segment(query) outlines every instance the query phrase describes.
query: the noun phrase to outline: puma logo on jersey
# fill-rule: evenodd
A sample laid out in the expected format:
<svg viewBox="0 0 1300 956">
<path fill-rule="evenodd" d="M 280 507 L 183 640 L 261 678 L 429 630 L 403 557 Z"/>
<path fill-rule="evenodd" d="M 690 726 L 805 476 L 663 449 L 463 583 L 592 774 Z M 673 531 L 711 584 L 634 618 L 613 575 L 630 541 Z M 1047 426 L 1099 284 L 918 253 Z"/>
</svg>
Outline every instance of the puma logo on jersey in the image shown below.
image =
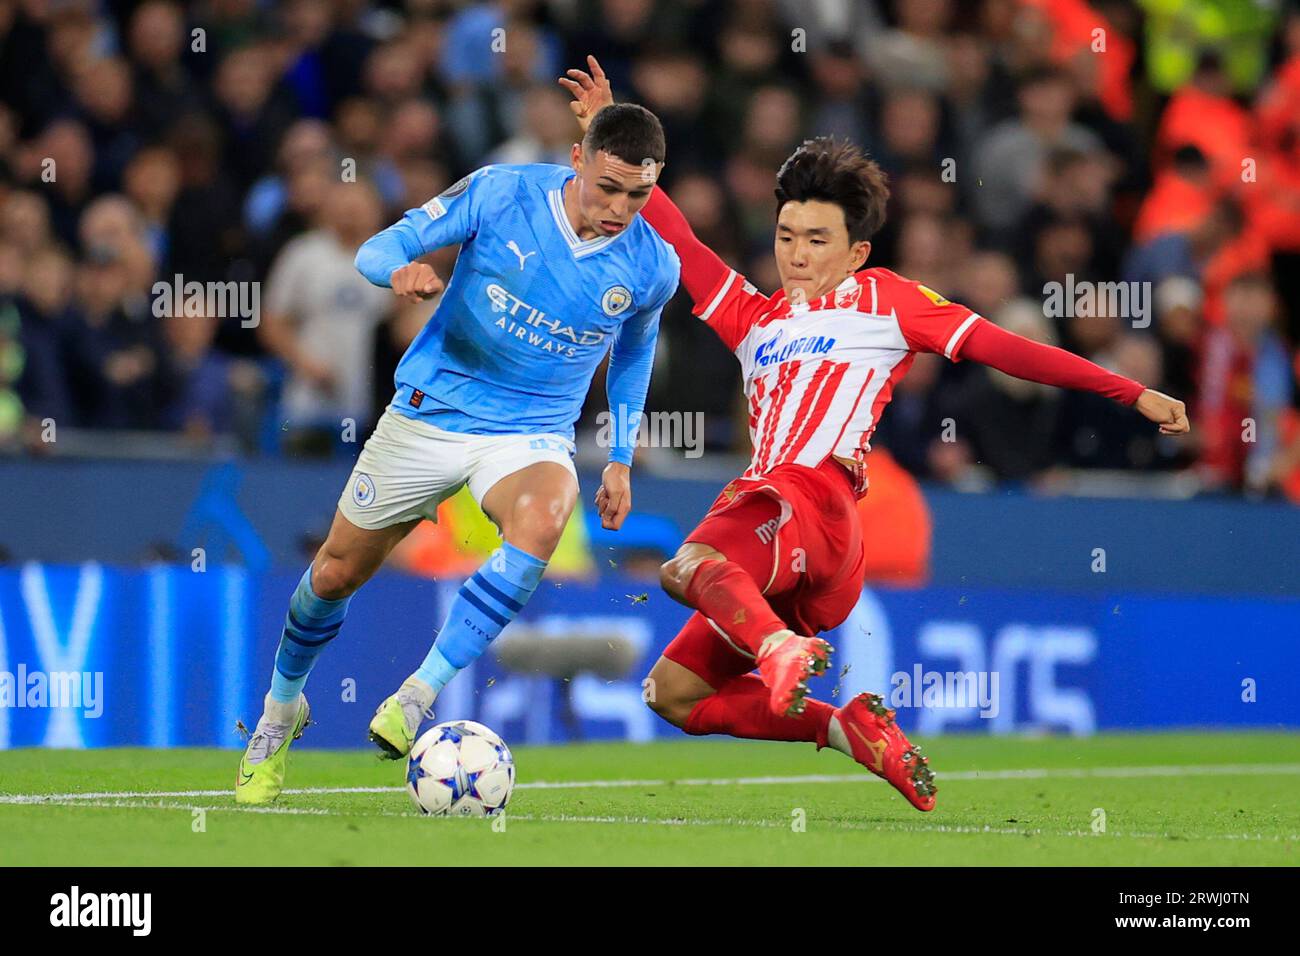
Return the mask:
<svg viewBox="0 0 1300 956">
<path fill-rule="evenodd" d="M 774 538 L 779 527 L 780 522 L 780 518 L 772 518 L 756 527 L 754 532 L 762 544 L 769 544 Z"/>
<path fill-rule="evenodd" d="M 526 259 L 530 256 L 536 254 L 535 250 L 524 254 L 513 238 L 507 242 L 507 248 L 513 252 L 519 260 L 520 270 L 524 271 Z"/>
</svg>

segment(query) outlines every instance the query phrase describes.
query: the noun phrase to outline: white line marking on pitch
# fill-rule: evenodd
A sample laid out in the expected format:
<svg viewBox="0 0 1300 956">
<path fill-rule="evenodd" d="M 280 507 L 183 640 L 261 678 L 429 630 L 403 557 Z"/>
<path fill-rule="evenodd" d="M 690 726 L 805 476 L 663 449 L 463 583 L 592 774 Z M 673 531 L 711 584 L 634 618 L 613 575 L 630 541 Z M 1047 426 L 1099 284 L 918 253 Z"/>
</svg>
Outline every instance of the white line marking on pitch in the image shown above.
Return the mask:
<svg viewBox="0 0 1300 956">
<path fill-rule="evenodd" d="M 982 834 L 994 835 L 1095 838 L 1099 835 L 1087 830 L 1051 830 L 1040 828 L 1021 828 L 941 824 L 917 825 L 886 821 L 868 822 L 833 820 L 818 820 L 816 825 L 836 830 L 875 832 Z M 585 816 L 562 814 L 518 814 L 506 812 L 507 819 L 513 821 L 569 823 L 607 825 L 646 825 L 676 827 L 734 827 L 784 830 L 789 826 L 788 821 L 738 818 L 700 819 L 674 818 L 668 819 L 626 816 Z M 358 814 L 330 809 L 276 806 L 206 805 L 163 801 L 121 800 L 102 801 L 82 800 L 49 800 L 42 805 L 53 806 L 220 812 L 225 811 L 262 814 L 349 817 Z M 1295 842 L 1300 835 L 1158 833 L 1111 831 L 1104 836 L 1140 839 L 1157 839 L 1234 840 L 1257 842 Z M 368 811 L 364 816 L 422 818 L 422 814 L 412 811 L 383 810 L 377 813 Z M 466 825 L 477 818 L 441 818 L 460 821 Z"/>
<path fill-rule="evenodd" d="M 960 771 L 935 774 L 939 781 L 963 781 L 1114 778 L 1129 779 L 1160 777 L 1237 775 L 1300 775 L 1300 764 L 1280 763 L 1092 768 L 1054 768 Z M 799 785 L 825 783 L 859 783 L 878 779 L 870 773 L 836 775 L 765 776 L 729 778 L 637 779 L 576 781 L 540 781 L 519 783 L 517 789 L 539 789 L 634 788 L 652 786 L 700 786 Z M 208 790 L 92 792 L 52 794 L 0 794 L 0 805 L 38 804 L 59 805 L 98 800 L 124 800 L 229 796 L 230 789 Z M 284 795 L 315 795 L 401 792 L 406 788 L 398 786 L 285 788 Z"/>
</svg>

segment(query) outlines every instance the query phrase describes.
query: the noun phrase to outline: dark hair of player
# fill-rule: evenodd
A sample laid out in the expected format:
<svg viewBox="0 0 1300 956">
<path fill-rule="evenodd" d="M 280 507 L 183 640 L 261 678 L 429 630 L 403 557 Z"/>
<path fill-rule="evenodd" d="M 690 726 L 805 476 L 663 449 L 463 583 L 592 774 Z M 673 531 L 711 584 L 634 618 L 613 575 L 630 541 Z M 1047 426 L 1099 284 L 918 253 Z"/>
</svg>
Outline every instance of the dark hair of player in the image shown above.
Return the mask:
<svg viewBox="0 0 1300 956">
<path fill-rule="evenodd" d="M 837 205 L 843 210 L 851 244 L 867 240 L 884 224 L 889 191 L 886 176 L 882 169 L 859 148 L 851 143 L 828 137 L 819 137 L 805 142 L 785 161 L 777 175 L 776 197 L 778 214 L 786 202 L 821 201 Z"/>
<path fill-rule="evenodd" d="M 664 162 L 666 154 L 665 136 L 659 120 L 651 111 L 637 104 L 620 103 L 605 107 L 596 114 L 583 139 L 584 152 L 604 151 L 630 164 L 641 165 L 647 158 L 656 163 Z"/>
</svg>

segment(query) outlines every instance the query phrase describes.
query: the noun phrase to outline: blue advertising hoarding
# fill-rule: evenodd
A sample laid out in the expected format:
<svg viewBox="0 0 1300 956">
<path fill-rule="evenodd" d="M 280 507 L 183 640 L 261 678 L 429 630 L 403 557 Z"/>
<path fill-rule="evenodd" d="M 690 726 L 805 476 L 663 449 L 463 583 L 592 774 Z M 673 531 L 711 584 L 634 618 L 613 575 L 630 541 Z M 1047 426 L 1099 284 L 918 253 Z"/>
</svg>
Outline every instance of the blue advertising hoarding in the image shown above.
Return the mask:
<svg viewBox="0 0 1300 956">
<path fill-rule="evenodd" d="M 928 588 L 912 590 L 865 590 L 851 617 L 827 637 L 836 648 L 835 669 L 815 686 L 817 696 L 838 702 L 867 689 L 886 693 L 905 727 L 923 734 L 1048 732 L 1084 735 L 1106 730 L 1187 727 L 1300 727 L 1300 599 L 1102 593 L 1072 594 L 1038 590 Z M 256 721 L 295 574 L 253 574 L 241 567 L 119 569 L 100 565 L 56 566 L 33 564 L 0 570 L 0 747 L 240 746 L 235 721 Z M 689 614 L 650 583 L 610 573 L 593 583 L 547 582 L 491 652 L 447 686 L 437 706 L 439 719 L 466 717 L 486 722 L 516 744 L 608 739 L 644 740 L 680 734 L 644 706 L 642 678 Z M 363 747 L 372 709 L 420 662 L 459 581 L 437 582 L 385 573 L 357 594 L 340 637 L 328 648 L 307 686 L 315 721 L 303 746 Z M 590 666 L 563 677 L 505 668 L 496 653 L 522 644 L 561 640 L 589 649 Z"/>
</svg>

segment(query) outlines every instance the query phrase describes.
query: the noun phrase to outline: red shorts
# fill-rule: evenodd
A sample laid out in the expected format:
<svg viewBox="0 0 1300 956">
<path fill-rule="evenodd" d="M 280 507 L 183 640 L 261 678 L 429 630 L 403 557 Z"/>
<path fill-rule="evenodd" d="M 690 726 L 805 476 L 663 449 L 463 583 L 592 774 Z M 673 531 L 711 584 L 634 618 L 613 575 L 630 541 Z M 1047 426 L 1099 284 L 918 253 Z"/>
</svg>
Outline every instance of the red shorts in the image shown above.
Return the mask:
<svg viewBox="0 0 1300 956">
<path fill-rule="evenodd" d="M 709 545 L 746 570 L 756 580 L 773 610 L 796 634 L 813 635 L 843 623 L 861 594 L 865 565 L 860 521 L 848 471 L 830 458 L 818 468 L 785 464 L 760 477 L 735 479 L 724 488 L 704 518 L 685 540 Z M 693 671 L 713 687 L 754 668 L 749 652 L 733 645 L 723 632 L 697 611 L 669 645 L 663 655 Z"/>
</svg>

